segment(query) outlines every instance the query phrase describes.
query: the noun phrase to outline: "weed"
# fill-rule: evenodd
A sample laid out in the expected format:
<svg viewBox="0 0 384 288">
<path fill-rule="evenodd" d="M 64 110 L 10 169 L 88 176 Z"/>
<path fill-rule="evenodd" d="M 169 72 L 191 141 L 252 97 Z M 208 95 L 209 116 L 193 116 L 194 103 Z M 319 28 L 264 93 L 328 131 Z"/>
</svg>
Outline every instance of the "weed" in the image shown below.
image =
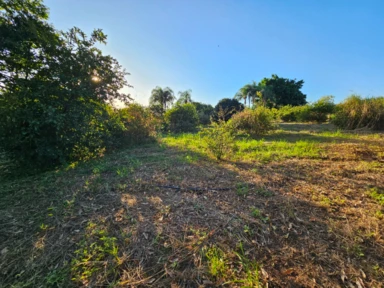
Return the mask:
<svg viewBox="0 0 384 288">
<path fill-rule="evenodd" d="M 247 183 L 237 183 L 236 186 L 236 194 L 241 197 L 246 197 L 249 193 L 249 187 Z"/>
<path fill-rule="evenodd" d="M 209 248 L 205 254 L 206 258 L 208 259 L 208 263 L 209 273 L 214 277 L 220 277 L 224 275 L 225 269 L 225 259 L 224 257 L 225 255 L 223 251 L 215 246 Z"/>
<path fill-rule="evenodd" d="M 259 196 L 260 195 L 264 197 L 269 197 L 273 196 L 273 193 L 266 188 L 264 187 L 260 187 L 256 189 L 256 192 Z"/>
<path fill-rule="evenodd" d="M 379 190 L 380 189 L 376 187 L 372 187 L 368 192 L 370 197 L 375 200 L 381 205 L 384 206 L 384 192 Z"/>
<path fill-rule="evenodd" d="M 84 285 L 89 285 L 97 275 L 98 281 L 100 283 L 100 278 L 104 279 L 103 283 L 109 278 L 114 278 L 117 271 L 116 270 L 120 263 L 120 260 L 118 256 L 118 247 L 116 243 L 116 238 L 108 236 L 107 231 L 104 229 L 98 228 L 96 223 L 93 222 L 89 222 L 83 240 L 78 244 L 78 248 L 75 252 L 76 257 L 73 259 L 71 264 L 72 280 L 78 283 L 82 283 Z"/>
</svg>

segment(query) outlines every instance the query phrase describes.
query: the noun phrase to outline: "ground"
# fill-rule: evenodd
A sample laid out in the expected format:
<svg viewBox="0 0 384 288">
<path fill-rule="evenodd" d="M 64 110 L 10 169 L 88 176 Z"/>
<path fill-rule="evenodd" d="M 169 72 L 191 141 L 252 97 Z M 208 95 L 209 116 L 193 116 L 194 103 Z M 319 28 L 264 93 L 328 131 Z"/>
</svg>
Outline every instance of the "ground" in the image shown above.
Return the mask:
<svg viewBox="0 0 384 288">
<path fill-rule="evenodd" d="M 3 158 L 0 163 L 0 287 L 284 287 L 384 287 L 384 135 L 380 133 L 350 133 L 337 131 L 331 125 L 281 124 L 280 129 L 260 139 L 240 138 L 234 153 L 219 161 L 212 157 L 198 134 L 166 135 L 155 143 L 120 151 L 86 163 L 74 163 L 58 170 L 31 175 L 23 174 Z"/>
</svg>

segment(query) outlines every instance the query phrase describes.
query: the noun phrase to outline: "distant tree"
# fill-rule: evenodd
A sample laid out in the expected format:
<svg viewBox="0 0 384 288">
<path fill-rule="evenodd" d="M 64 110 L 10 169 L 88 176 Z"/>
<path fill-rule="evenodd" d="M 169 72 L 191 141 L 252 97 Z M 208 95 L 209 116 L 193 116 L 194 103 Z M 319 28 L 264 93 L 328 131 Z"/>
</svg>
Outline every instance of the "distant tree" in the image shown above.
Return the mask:
<svg viewBox="0 0 384 288">
<path fill-rule="evenodd" d="M 214 117 L 217 121 L 219 117 L 223 117 L 225 121 L 228 121 L 234 114 L 243 110 L 244 110 L 244 105 L 240 103 L 237 99 L 233 99 L 225 98 L 221 100 L 220 100 L 214 109 L 215 113 Z M 225 115 L 220 115 L 222 113 Z"/>
<path fill-rule="evenodd" d="M 162 88 L 158 86 L 152 90 L 150 100 L 150 106 L 157 105 L 155 104 L 159 104 L 161 105 L 163 110 L 162 113 L 166 111 L 170 104 L 172 104 L 175 99 L 174 92 L 168 87 Z"/>
<path fill-rule="evenodd" d="M 290 79 L 278 77 L 278 76 L 274 74 L 269 78 L 265 78 L 261 80 L 260 84 L 262 85 L 271 87 L 273 92 L 275 96 L 275 105 L 279 107 L 287 105 L 295 106 L 306 105 L 306 95 L 299 90 L 303 87 L 304 81 L 302 80 L 298 81 L 295 79 Z"/>
<path fill-rule="evenodd" d="M 195 106 L 190 103 L 178 105 L 168 110 L 165 114 L 164 119 L 165 117 L 165 122 L 169 131 L 177 133 L 182 132 L 191 132 L 195 131 L 198 125 L 199 121 L 197 112 Z"/>
<path fill-rule="evenodd" d="M 180 91 L 178 92 L 179 96 L 179 98 L 176 103 L 177 104 L 185 104 L 193 102 L 191 96 L 192 90 L 188 89 L 190 90 Z"/>
<path fill-rule="evenodd" d="M 258 87 L 258 91 L 256 92 L 257 96 L 257 100 L 261 106 L 268 107 L 274 107 L 276 104 L 276 96 L 274 92 L 272 87 L 261 84 L 259 84 Z"/>
<path fill-rule="evenodd" d="M 244 85 L 236 94 L 234 98 L 238 100 L 244 100 L 244 104 L 246 107 L 247 102 L 247 98 L 248 100 L 249 106 L 255 102 L 257 97 L 257 93 L 260 89 L 258 85 L 254 80 L 252 83 Z"/>
<path fill-rule="evenodd" d="M 210 123 L 212 115 L 213 115 L 214 109 L 212 106 L 212 105 L 200 103 L 201 102 L 192 102 L 192 103 L 195 107 L 199 117 L 199 123 L 203 125 L 206 125 Z"/>
</svg>

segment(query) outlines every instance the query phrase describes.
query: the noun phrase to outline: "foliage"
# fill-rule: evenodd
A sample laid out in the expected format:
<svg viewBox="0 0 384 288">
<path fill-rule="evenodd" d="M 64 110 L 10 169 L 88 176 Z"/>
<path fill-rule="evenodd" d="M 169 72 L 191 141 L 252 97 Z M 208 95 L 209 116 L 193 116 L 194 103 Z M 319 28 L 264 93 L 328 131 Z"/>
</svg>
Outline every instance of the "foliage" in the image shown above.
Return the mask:
<svg viewBox="0 0 384 288">
<path fill-rule="evenodd" d="M 87 227 L 85 237 L 78 245 L 78 248 L 75 252 L 76 256 L 72 261 L 72 280 L 79 284 L 88 285 L 92 286 L 92 282 L 97 280 L 95 278 L 96 275 L 100 276 L 102 274 L 105 279 L 97 279 L 98 282 L 108 282 L 116 276 L 116 272 L 121 262 L 118 256 L 118 247 L 116 244 L 116 238 L 110 237 L 105 229 L 98 229 L 96 223 L 90 222 Z M 104 271 L 104 273 L 99 273 Z"/>
<path fill-rule="evenodd" d="M 255 101 L 258 96 L 257 97 L 257 92 L 260 90 L 258 85 L 254 80 L 252 83 L 244 85 L 236 94 L 234 98 L 234 99 L 239 100 L 244 100 L 244 106 L 248 105 L 247 104 L 247 100 L 248 98 L 249 107 L 251 107 L 251 102 L 253 105 Z"/>
<path fill-rule="evenodd" d="M 174 92 L 168 87 L 162 88 L 158 86 L 152 90 L 149 102 L 150 102 L 150 106 L 154 106 L 159 105 L 161 108 L 161 114 L 165 113 L 165 112 L 173 102 L 175 99 Z"/>
<path fill-rule="evenodd" d="M 204 128 L 200 133 L 200 137 L 202 137 L 205 145 L 209 152 L 212 153 L 215 158 L 219 160 L 226 156 L 232 152 L 233 152 L 236 146 L 235 141 L 236 134 L 230 122 L 225 122 L 224 120 L 220 120 L 217 122 L 213 122 L 210 127 Z"/>
<path fill-rule="evenodd" d="M 225 257 L 224 253 L 221 249 L 214 246 L 208 249 L 205 254 L 206 258 L 207 258 L 208 262 L 209 273 L 214 277 L 221 277 L 225 275 L 225 265 L 226 265 L 224 256 Z"/>
<path fill-rule="evenodd" d="M 278 77 L 275 73 L 269 78 L 265 78 L 261 80 L 260 84 L 271 87 L 274 94 L 275 104 L 278 108 L 279 107 L 287 105 L 298 106 L 306 104 L 306 95 L 299 90 L 303 87 L 304 81 L 302 80 L 297 81 L 296 79 L 290 79 Z"/>
<path fill-rule="evenodd" d="M 369 192 L 369 196 L 373 199 L 377 201 L 380 205 L 384 206 L 384 190 L 379 191 L 381 190 L 380 189 L 376 187 L 372 187 L 368 192 Z"/>
<path fill-rule="evenodd" d="M 225 98 L 221 100 L 220 100 L 216 106 L 215 105 L 214 112 L 215 110 L 214 118 L 216 121 L 223 117 L 222 120 L 228 121 L 233 115 L 240 111 L 244 110 L 244 105 L 241 104 L 238 100 L 234 99 Z"/>
<path fill-rule="evenodd" d="M 136 144 L 145 142 L 156 136 L 157 132 L 160 128 L 160 120 L 151 112 L 149 108 L 146 108 L 139 104 L 133 103 L 124 108 L 117 111 L 120 120 L 124 126 L 124 131 L 115 136 L 115 138 L 121 137 L 122 143 L 127 144 Z"/>
<path fill-rule="evenodd" d="M 176 103 L 177 104 L 182 105 L 180 104 L 185 104 L 193 102 L 191 96 L 192 90 L 188 89 L 190 90 L 180 91 L 178 92 L 179 96 L 179 98 Z"/>
<path fill-rule="evenodd" d="M 333 101 L 334 97 L 332 96 L 324 96 L 317 101 L 313 103 L 301 106 L 289 106 L 291 105 L 281 107 L 277 112 L 278 115 L 281 120 L 287 122 L 316 122 L 321 123 L 327 121 L 329 115 L 335 111 L 335 105 Z"/>
<path fill-rule="evenodd" d="M 245 132 L 253 136 L 265 134 L 269 132 L 274 129 L 273 120 L 273 115 L 270 109 L 260 106 L 255 109 L 251 110 L 252 109 L 246 109 L 234 115 L 231 120 L 232 123 L 235 128 Z"/>
<path fill-rule="evenodd" d="M 110 123 L 107 101 L 118 99 L 126 103 L 129 99 L 129 95 L 119 93 L 120 89 L 126 85 L 125 72 L 114 58 L 104 54 L 94 45 L 106 42 L 106 35 L 100 30 L 94 30 L 89 39 L 79 28 L 73 28 L 67 32 L 61 34 L 47 23 L 47 8 L 38 1 L 7 1 L 1 3 L 3 10 L 0 15 L 0 79 L 1 83 L 0 104 L 0 124 L 1 146 L 13 159 L 40 165 L 54 165 L 69 160 L 90 158 L 103 152 L 106 147 L 105 139 L 112 133 L 109 128 L 115 126 Z"/>
<path fill-rule="evenodd" d="M 205 125 L 210 124 L 212 115 L 213 115 L 214 109 L 211 105 L 198 102 L 192 102 L 192 103 L 195 107 L 198 114 L 200 124 Z"/>
<path fill-rule="evenodd" d="M 199 118 L 196 109 L 194 105 L 190 103 L 181 105 L 177 105 L 169 110 L 165 114 L 165 122 L 169 130 L 176 133 L 183 132 L 191 132 L 195 131 L 198 125 Z"/>
<path fill-rule="evenodd" d="M 366 128 L 374 130 L 384 130 L 384 97 L 368 98 L 362 98 L 356 95 L 352 95 L 341 103 L 337 105 L 335 114 L 332 121 L 335 125 L 343 129 L 353 129 Z"/>
</svg>

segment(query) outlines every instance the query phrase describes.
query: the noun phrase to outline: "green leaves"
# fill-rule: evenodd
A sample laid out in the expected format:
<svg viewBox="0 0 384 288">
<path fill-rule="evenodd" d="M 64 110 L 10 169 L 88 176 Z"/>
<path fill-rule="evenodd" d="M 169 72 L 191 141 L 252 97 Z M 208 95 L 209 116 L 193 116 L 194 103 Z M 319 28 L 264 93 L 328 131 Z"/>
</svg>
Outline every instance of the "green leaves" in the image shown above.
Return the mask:
<svg viewBox="0 0 384 288">
<path fill-rule="evenodd" d="M 64 33 L 60 33 L 47 23 L 47 9 L 41 1 L 33 0 L 1 1 L 0 25 L 0 144 L 12 159 L 44 166 L 51 166 L 70 160 L 87 159 L 103 152 L 112 133 L 111 130 L 119 125 L 112 125 L 107 103 L 117 99 L 126 102 L 130 101 L 130 96 L 119 92 L 125 86 L 129 86 L 125 79 L 127 74 L 113 57 L 104 54 L 94 45 L 98 43 L 106 43 L 107 36 L 99 29 L 94 30 L 89 38 L 80 28 L 75 27 Z"/>
</svg>

